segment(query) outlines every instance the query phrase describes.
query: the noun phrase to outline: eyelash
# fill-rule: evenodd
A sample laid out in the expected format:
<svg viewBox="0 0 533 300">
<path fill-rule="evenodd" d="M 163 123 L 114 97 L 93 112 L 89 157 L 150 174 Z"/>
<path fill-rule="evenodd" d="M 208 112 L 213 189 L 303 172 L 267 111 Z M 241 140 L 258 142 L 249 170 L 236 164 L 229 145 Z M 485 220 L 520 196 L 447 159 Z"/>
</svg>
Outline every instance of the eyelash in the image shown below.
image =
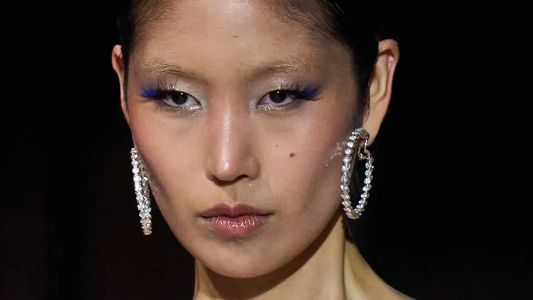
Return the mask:
<svg viewBox="0 0 533 300">
<path fill-rule="evenodd" d="M 277 89 L 269 92 L 262 96 L 259 101 L 261 103 L 265 97 L 273 95 L 275 93 L 283 93 L 287 96 L 293 99 L 289 104 L 281 105 L 264 105 L 263 109 L 268 110 L 282 110 L 297 107 L 305 101 L 317 101 L 320 94 L 320 89 L 316 87 L 306 86 L 300 83 L 293 83 L 295 84 L 282 85 Z"/>
<path fill-rule="evenodd" d="M 169 104 L 165 103 L 165 98 L 169 97 L 178 96 L 188 96 L 192 98 L 198 102 L 198 100 L 191 95 L 178 89 L 173 84 L 163 80 L 159 80 L 155 88 L 141 88 L 140 96 L 150 100 L 154 100 L 157 104 L 157 108 L 172 112 L 183 112 L 192 111 L 195 109 L 187 108 L 183 105 L 177 106 L 173 106 Z"/>
<path fill-rule="evenodd" d="M 307 86 L 300 83 L 293 83 L 285 85 L 281 85 L 278 89 L 270 91 L 262 96 L 259 101 L 260 110 L 264 110 L 268 111 L 275 110 L 285 110 L 297 107 L 305 101 L 314 101 L 318 100 L 320 93 L 320 88 L 316 87 Z M 176 112 L 191 111 L 196 110 L 193 108 L 188 108 L 184 105 L 174 106 L 166 103 L 164 99 L 170 96 L 184 96 L 193 98 L 195 101 L 199 102 L 196 98 L 189 94 L 176 89 L 176 88 L 166 82 L 158 82 L 157 87 L 155 88 L 143 88 L 141 91 L 140 96 L 151 100 L 156 100 L 159 108 L 166 109 Z M 266 97 L 270 97 L 276 93 L 278 94 L 285 94 L 286 97 L 293 99 L 290 103 L 281 105 L 261 104 Z"/>
</svg>

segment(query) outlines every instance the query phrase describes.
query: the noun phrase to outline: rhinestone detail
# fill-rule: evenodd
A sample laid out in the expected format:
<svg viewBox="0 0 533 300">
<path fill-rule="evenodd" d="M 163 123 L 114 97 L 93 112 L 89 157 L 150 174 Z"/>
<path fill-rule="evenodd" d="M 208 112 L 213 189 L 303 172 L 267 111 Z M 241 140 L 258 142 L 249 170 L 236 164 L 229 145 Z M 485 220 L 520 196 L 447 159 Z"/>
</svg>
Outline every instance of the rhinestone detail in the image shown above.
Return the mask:
<svg viewBox="0 0 533 300">
<path fill-rule="evenodd" d="M 150 190 L 147 177 L 145 171 L 144 167 L 144 163 L 138 152 L 136 148 L 131 148 L 131 160 L 133 177 L 134 187 L 137 203 L 137 207 L 139 211 L 140 221 L 142 230 L 144 235 L 150 235 L 152 232 L 151 212 L 150 203 Z"/>
<path fill-rule="evenodd" d="M 341 194 L 343 209 L 349 219 L 358 219 L 363 213 L 369 197 L 369 192 L 371 188 L 372 174 L 374 168 L 373 163 L 373 158 L 370 152 L 366 147 L 369 136 L 368 132 L 362 128 L 358 128 L 352 132 L 348 139 L 344 153 L 343 164 L 341 168 Z M 355 163 L 353 158 L 356 156 L 361 160 L 365 160 L 365 175 L 363 191 L 357 204 L 354 209 L 350 200 L 350 191 L 349 186 Z M 366 145 L 363 147 L 359 141 L 363 141 L 362 145 Z M 359 154 L 357 155 L 351 155 L 354 153 Z"/>
</svg>

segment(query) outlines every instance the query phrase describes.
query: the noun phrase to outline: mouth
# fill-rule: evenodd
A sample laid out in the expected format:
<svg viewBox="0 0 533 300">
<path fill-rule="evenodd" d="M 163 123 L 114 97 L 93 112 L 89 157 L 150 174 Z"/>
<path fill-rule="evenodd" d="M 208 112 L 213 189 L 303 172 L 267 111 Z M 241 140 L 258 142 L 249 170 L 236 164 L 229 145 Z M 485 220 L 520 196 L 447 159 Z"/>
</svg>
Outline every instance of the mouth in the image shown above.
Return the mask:
<svg viewBox="0 0 533 300">
<path fill-rule="evenodd" d="M 229 237 L 242 238 L 250 236 L 266 223 L 272 214 L 272 212 L 259 209 L 251 206 L 240 204 L 232 206 L 225 204 L 219 204 L 199 214 L 203 218 L 208 229 L 220 236 Z"/>
</svg>

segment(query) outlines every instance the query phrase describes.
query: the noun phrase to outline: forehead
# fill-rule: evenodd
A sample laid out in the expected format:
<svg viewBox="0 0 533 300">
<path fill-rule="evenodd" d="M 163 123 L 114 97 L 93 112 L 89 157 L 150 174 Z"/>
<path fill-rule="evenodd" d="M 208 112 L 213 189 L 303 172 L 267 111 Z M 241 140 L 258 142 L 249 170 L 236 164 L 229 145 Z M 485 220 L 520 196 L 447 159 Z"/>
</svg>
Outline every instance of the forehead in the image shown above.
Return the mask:
<svg viewBox="0 0 533 300">
<path fill-rule="evenodd" d="M 306 33 L 322 32 L 325 38 L 329 36 L 326 32 L 332 31 L 327 29 L 326 14 L 319 8 L 321 7 L 316 1 L 308 0 L 197 0 L 134 0 L 132 12 L 135 25 L 142 27 L 147 24 L 153 25 L 178 16 L 183 20 L 190 16 L 189 20 L 195 18 L 203 18 L 205 20 L 215 14 L 226 18 L 226 21 L 231 21 L 232 19 L 245 21 L 246 17 L 255 17 L 268 14 L 270 18 L 275 18 L 279 21 L 284 21 L 288 25 L 297 29 L 308 29 Z"/>
<path fill-rule="evenodd" d="M 336 48 L 342 48 L 340 44 L 318 33 L 311 16 L 302 14 L 300 19 L 288 5 L 278 1 L 212 0 L 183 0 L 181 1 L 160 1 L 155 9 L 160 13 L 150 13 L 142 23 L 135 52 L 141 52 L 143 60 L 154 61 L 172 57 L 177 58 L 186 56 L 189 61 L 197 59 L 204 62 L 206 58 L 217 58 L 216 62 L 230 61 L 241 63 L 264 60 L 269 58 L 279 60 L 285 57 L 292 62 L 297 58 L 307 62 L 332 54 L 330 52 Z"/>
</svg>

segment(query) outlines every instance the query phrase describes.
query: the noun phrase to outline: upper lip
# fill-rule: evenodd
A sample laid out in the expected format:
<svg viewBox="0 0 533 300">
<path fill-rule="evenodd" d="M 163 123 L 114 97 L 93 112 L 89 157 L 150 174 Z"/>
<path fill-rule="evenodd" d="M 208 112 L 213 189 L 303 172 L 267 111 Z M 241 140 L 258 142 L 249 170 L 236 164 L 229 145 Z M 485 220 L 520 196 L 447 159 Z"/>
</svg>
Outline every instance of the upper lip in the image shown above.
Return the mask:
<svg viewBox="0 0 533 300">
<path fill-rule="evenodd" d="M 265 210 L 260 209 L 255 207 L 243 204 L 230 205 L 222 203 L 223 204 L 218 204 L 200 213 L 201 217 L 207 218 L 220 216 L 224 216 L 233 218 L 245 215 L 257 215 L 264 216 L 272 214 Z"/>
</svg>

